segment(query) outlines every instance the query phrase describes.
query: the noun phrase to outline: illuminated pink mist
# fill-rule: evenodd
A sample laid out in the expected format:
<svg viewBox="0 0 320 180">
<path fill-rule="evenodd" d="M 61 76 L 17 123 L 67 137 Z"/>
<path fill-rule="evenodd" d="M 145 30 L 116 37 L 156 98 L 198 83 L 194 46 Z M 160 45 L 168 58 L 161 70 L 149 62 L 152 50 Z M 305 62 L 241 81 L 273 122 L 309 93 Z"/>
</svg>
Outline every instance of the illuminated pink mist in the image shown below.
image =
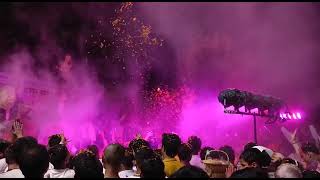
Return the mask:
<svg viewBox="0 0 320 180">
<path fill-rule="evenodd" d="M 319 69 L 317 63 L 319 42 L 314 40 L 315 34 L 319 32 L 315 8 L 309 3 L 231 3 L 137 3 L 136 10 L 143 19 L 152 26 L 152 32 L 163 37 L 170 52 L 166 53 L 158 52 L 158 60 L 153 64 L 158 76 L 173 80 L 176 87 L 172 87 L 157 99 L 146 105 L 140 92 L 144 88 L 140 81 L 125 82 L 112 90 L 105 88 L 105 84 L 100 83 L 84 59 L 75 60 L 70 81 L 63 85 L 70 92 L 63 108 L 61 104 L 63 96 L 60 90 L 62 84 L 48 68 L 33 68 L 34 59 L 23 46 L 7 56 L 8 63 L 0 68 L 10 77 L 9 82 L 20 90 L 33 85 L 27 81 L 35 80 L 41 84 L 35 87 L 48 89 L 49 95 L 36 100 L 35 108 L 26 124 L 27 134 L 38 136 L 40 142 L 46 144 L 48 136 L 57 133 L 63 133 L 70 140 L 71 151 L 77 150 L 77 145 L 82 147 L 99 140 L 99 135 L 106 131 L 109 136 L 114 132 L 114 137 L 105 137 L 107 141 L 100 148 L 111 142 L 116 141 L 118 134 L 126 130 L 131 138 L 140 133 L 145 137 L 151 132 L 159 138 L 163 132 L 173 131 L 177 133 L 185 140 L 192 135 L 198 135 L 202 140 L 204 145 L 209 145 L 216 148 L 226 144 L 232 145 L 239 152 L 244 144 L 253 140 L 253 117 L 247 116 L 224 114 L 222 105 L 218 101 L 217 96 L 220 91 L 227 88 L 237 88 L 261 94 L 266 94 L 281 98 L 288 104 L 302 110 L 316 108 L 319 97 L 318 79 L 314 72 Z M 306 121 L 290 121 L 283 123 L 278 122 L 270 125 L 265 124 L 265 119 L 258 118 L 258 144 L 281 147 L 288 145 L 283 137 L 280 131 L 282 125 L 292 130 Z M 50 48 L 57 51 L 59 62 L 65 55 L 48 30 L 56 15 L 42 21 L 41 28 L 33 24 L 34 33 L 41 31 L 41 44 L 36 51 L 44 60 Z M 87 10 L 77 9 L 80 17 L 92 20 L 105 12 L 100 4 L 91 4 Z M 129 112 L 131 121 L 128 128 L 124 129 L 119 119 L 122 107 Z M 192 101 L 185 102 L 187 96 L 179 96 L 179 88 L 185 86 L 194 91 Z M 137 71 L 137 67 L 127 62 L 127 68 L 134 77 L 144 72 Z M 104 72 L 110 77 L 117 77 L 121 72 L 111 68 Z M 134 99 L 130 105 L 123 105 L 122 100 L 127 98 Z M 301 114 L 296 112 L 296 119 L 302 119 Z M 281 114 L 286 119 L 288 114 Z M 159 83 L 160 88 L 164 85 Z M 83 38 L 80 34 L 79 39 Z"/>
</svg>

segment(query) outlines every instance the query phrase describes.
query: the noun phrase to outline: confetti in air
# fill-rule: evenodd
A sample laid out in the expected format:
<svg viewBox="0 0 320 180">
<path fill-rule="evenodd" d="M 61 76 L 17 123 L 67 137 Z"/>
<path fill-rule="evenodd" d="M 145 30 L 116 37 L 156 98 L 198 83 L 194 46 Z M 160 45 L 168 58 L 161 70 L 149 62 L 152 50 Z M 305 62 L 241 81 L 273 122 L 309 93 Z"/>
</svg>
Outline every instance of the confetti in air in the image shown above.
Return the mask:
<svg viewBox="0 0 320 180">
<path fill-rule="evenodd" d="M 158 122 L 164 122 L 164 124 L 156 125 L 162 128 L 171 127 L 175 127 L 177 126 L 173 123 L 177 123 L 181 117 L 181 113 L 184 106 L 187 106 L 192 103 L 195 95 L 194 91 L 186 86 L 181 87 L 176 89 L 170 89 L 166 87 L 159 87 L 152 90 L 145 98 L 146 103 L 145 114 L 145 119 L 152 119 L 152 124 L 154 125 Z M 170 130 L 168 129 L 163 129 L 163 131 Z"/>
<path fill-rule="evenodd" d="M 143 23 L 143 21 L 134 14 L 134 2 L 124 2 L 115 11 L 115 16 L 109 20 L 103 20 L 99 19 L 97 25 L 97 30 L 89 36 L 85 43 L 88 50 L 87 55 L 94 58 L 97 56 L 101 56 L 105 58 L 105 63 L 119 64 L 119 68 L 123 73 L 127 73 L 128 69 L 129 68 L 125 67 L 133 64 L 136 68 L 136 72 L 141 81 L 146 80 L 145 73 L 140 73 L 150 70 L 153 58 L 152 55 L 152 50 L 158 47 L 162 46 L 163 41 L 152 33 L 152 27 Z M 111 40 L 107 40 L 106 36 L 110 36 L 110 29 L 112 29 Z M 110 56 L 110 50 L 112 53 Z"/>
</svg>

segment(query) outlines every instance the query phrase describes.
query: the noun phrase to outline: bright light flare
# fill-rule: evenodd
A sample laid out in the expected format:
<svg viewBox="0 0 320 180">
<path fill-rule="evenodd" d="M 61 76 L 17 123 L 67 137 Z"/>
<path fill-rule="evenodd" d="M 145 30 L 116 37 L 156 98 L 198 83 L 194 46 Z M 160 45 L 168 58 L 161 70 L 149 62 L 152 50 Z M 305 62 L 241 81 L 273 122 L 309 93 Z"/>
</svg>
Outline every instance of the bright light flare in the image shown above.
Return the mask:
<svg viewBox="0 0 320 180">
<path fill-rule="evenodd" d="M 301 119 L 302 118 L 300 113 L 296 113 L 298 119 Z"/>
<path fill-rule="evenodd" d="M 295 112 L 294 114 L 293 112 L 293 119 L 297 119 Z"/>
</svg>

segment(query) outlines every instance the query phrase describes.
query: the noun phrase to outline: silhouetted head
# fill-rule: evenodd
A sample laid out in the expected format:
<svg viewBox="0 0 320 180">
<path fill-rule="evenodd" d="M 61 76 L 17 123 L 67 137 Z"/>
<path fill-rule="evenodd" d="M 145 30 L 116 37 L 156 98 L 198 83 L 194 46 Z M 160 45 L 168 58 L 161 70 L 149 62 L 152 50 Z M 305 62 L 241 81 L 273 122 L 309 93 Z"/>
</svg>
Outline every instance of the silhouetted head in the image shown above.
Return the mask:
<svg viewBox="0 0 320 180">
<path fill-rule="evenodd" d="M 277 169 L 275 175 L 276 178 L 301 178 L 303 177 L 301 172 L 300 169 L 296 165 L 288 163 L 287 163 L 280 165 Z"/>
<path fill-rule="evenodd" d="M 226 145 L 218 149 L 225 152 L 225 154 L 226 152 L 229 158 L 229 161 L 233 164 L 234 164 L 235 158 L 235 154 L 234 149 L 230 146 Z"/>
<path fill-rule="evenodd" d="M 153 157 L 147 158 L 142 160 L 142 162 L 140 166 L 141 170 L 141 178 L 165 178 L 166 176 L 164 170 L 164 164 L 161 158 L 155 154 L 154 153 Z"/>
<path fill-rule="evenodd" d="M 319 150 L 314 143 L 307 142 L 307 143 L 302 144 L 301 148 L 302 152 L 301 154 L 302 158 L 305 162 L 309 162 L 313 160 L 314 158 L 315 160 L 315 156 L 319 155 Z"/>
<path fill-rule="evenodd" d="M 23 174 L 26 178 L 43 178 L 44 175 L 48 169 L 49 165 L 49 155 L 45 146 L 38 144 L 34 144 L 36 145 L 31 145 L 23 149 L 23 153 L 20 157 L 19 164 L 21 170 Z"/>
<path fill-rule="evenodd" d="M 260 157 L 260 153 L 261 153 L 258 149 L 254 148 L 250 148 L 243 151 L 240 156 L 240 163 L 238 168 L 240 169 L 251 168 L 260 168 L 261 166 Z"/>
<path fill-rule="evenodd" d="M 105 150 L 104 149 L 103 161 L 105 169 L 110 169 L 114 174 L 118 174 L 119 171 L 121 171 L 121 163 L 125 155 L 125 149 L 122 145 L 118 144 L 109 144 L 111 145 L 107 146 Z"/>
<path fill-rule="evenodd" d="M 17 153 L 17 147 L 13 144 L 9 146 L 6 150 L 4 155 L 6 162 L 8 165 L 13 164 L 18 164 L 18 157 L 19 157 Z"/>
<path fill-rule="evenodd" d="M 85 151 L 78 153 L 73 159 L 73 163 L 75 174 L 74 178 L 104 178 L 103 169 L 103 167 L 99 159 L 97 159 L 95 154 L 90 151 L 86 150 Z"/>
<path fill-rule="evenodd" d="M 191 145 L 192 154 L 195 155 L 196 155 L 200 152 L 202 143 L 200 138 L 196 136 L 192 136 L 188 138 L 188 142 L 187 143 Z"/>
<path fill-rule="evenodd" d="M 95 154 L 98 159 L 99 159 L 99 150 L 97 146 L 95 145 L 90 145 L 86 147 L 88 148 L 87 149 Z"/>
<path fill-rule="evenodd" d="M 244 150 L 252 148 L 255 146 L 259 146 L 257 144 L 253 142 L 251 142 L 247 143 L 244 147 Z"/>
<path fill-rule="evenodd" d="M 133 154 L 138 150 L 143 147 L 150 147 L 150 146 L 149 142 L 143 139 L 139 138 L 137 139 L 132 139 L 134 140 L 130 141 L 129 145 L 129 149 L 133 152 Z"/>
<path fill-rule="evenodd" d="M 134 157 L 132 153 L 127 149 L 126 148 L 124 156 L 121 161 L 122 170 L 132 170 L 133 166 Z"/>
<path fill-rule="evenodd" d="M 147 159 L 151 159 L 155 157 L 155 156 L 159 157 L 151 148 L 145 147 L 143 148 L 142 148 L 138 150 L 137 151 L 134 157 L 136 162 L 137 168 L 140 169 L 141 169 L 142 163 Z"/>
<path fill-rule="evenodd" d="M 204 178 L 208 179 L 209 178 L 208 174 L 205 171 L 198 167 L 194 166 L 185 166 L 181 168 L 172 175 L 171 174 L 170 178 Z"/>
<path fill-rule="evenodd" d="M 48 148 L 55 146 L 55 145 L 59 145 L 62 140 L 61 136 L 57 134 L 50 136 L 48 142 Z"/>
<path fill-rule="evenodd" d="M 306 170 L 307 171 L 303 171 L 302 176 L 303 174 L 303 178 L 320 178 L 320 173 L 316 171 L 312 171 Z"/>
<path fill-rule="evenodd" d="M 69 160 L 69 152 L 66 146 L 61 144 L 51 147 L 48 151 L 50 160 L 55 169 L 65 169 L 67 164 Z"/>
<path fill-rule="evenodd" d="M 166 133 L 162 135 L 162 147 L 163 153 L 164 153 L 169 157 L 173 158 L 174 157 L 178 154 L 178 150 L 181 144 L 181 140 L 179 136 L 175 134 L 169 133 L 171 134 L 166 134 Z"/>
<path fill-rule="evenodd" d="M 7 141 L 2 139 L 0 139 L 0 159 L 4 158 L 4 154 L 6 150 L 10 145 L 11 144 Z"/>
<path fill-rule="evenodd" d="M 185 164 L 189 164 L 190 161 L 192 157 L 192 151 L 190 145 L 188 144 L 183 143 L 179 148 L 178 153 L 179 160 L 183 162 Z"/>
<path fill-rule="evenodd" d="M 269 178 L 268 173 L 264 171 L 259 168 L 246 168 L 244 169 L 243 169 L 236 171 L 232 174 L 230 178 L 255 178 L 260 179 Z"/>
</svg>

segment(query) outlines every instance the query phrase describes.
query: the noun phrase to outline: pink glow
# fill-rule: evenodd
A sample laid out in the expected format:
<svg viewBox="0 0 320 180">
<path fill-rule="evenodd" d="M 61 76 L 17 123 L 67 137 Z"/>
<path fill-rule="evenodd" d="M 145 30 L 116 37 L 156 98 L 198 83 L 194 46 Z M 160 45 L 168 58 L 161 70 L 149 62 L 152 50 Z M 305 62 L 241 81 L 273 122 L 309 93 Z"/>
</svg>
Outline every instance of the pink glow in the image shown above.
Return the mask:
<svg viewBox="0 0 320 180">
<path fill-rule="evenodd" d="M 286 114 L 288 115 L 288 119 L 291 119 L 291 117 L 290 113 Z"/>
<path fill-rule="evenodd" d="M 317 77 L 309 73 L 319 69 L 314 58 L 319 56 L 317 49 L 320 45 L 313 37 L 318 28 L 317 19 L 313 14 L 318 12 L 309 4 L 292 4 L 288 6 L 284 4 L 243 3 L 230 5 L 226 3 L 209 4 L 195 3 L 195 7 L 183 3 L 137 3 L 137 10 L 142 21 L 146 20 L 152 24 L 152 33 L 159 33 L 165 40 L 166 46 L 176 58 L 166 57 L 166 53 L 161 54 L 155 69 L 159 70 L 156 74 L 165 77 L 168 67 L 174 66 L 179 80 L 184 81 L 189 87 L 198 91 L 196 101 L 190 105 L 183 104 L 182 111 L 179 115 L 179 121 L 154 119 L 158 112 L 142 120 L 150 122 L 147 127 L 139 121 L 141 117 L 134 117 L 135 121 L 131 129 L 138 128 L 131 135 L 138 133 L 143 133 L 150 129 L 159 137 L 161 133 L 175 129 L 184 140 L 191 135 L 196 135 L 202 138 L 203 144 L 208 144 L 217 147 L 221 145 L 229 144 L 240 149 L 247 142 L 252 140 L 252 117 L 247 116 L 224 114 L 222 105 L 218 103 L 214 92 L 225 88 L 234 87 L 254 92 L 269 93 L 288 100 L 288 105 L 302 102 L 310 107 L 314 106 L 312 100 L 317 102 L 317 98 L 312 99 L 315 94 L 305 93 L 306 89 L 317 92 Z M 143 89 L 140 82 L 131 82 L 109 91 L 101 88 L 101 84 L 89 75 L 86 67 L 75 65 L 79 70 L 73 74 L 74 81 L 68 84 L 68 88 L 80 89 L 71 95 L 74 100 L 65 104 L 67 108 L 56 117 L 57 108 L 55 104 L 60 97 L 56 95 L 42 99 L 31 116 L 32 121 L 29 127 L 35 131 L 40 130 L 39 141 L 46 144 L 48 136 L 54 133 L 63 133 L 71 140 L 70 147 L 87 138 L 95 140 L 94 131 L 103 131 L 108 132 L 113 128 L 118 132 L 123 128 L 118 121 L 119 97 L 127 96 L 141 99 L 136 95 Z M 55 26 L 54 20 L 47 21 L 47 17 L 43 16 L 40 29 L 39 22 L 28 21 L 31 17 L 27 16 L 25 21 L 33 34 L 41 34 L 44 44 L 39 44 L 37 52 L 45 57 L 50 55 L 48 50 L 57 51 L 61 48 L 51 42 L 60 42 L 51 35 L 51 29 L 46 27 Z M 30 67 L 34 60 L 26 61 L 32 59 L 28 52 L 21 51 L 14 54 L 12 58 L 16 62 L 8 67 L 3 67 L 12 77 L 11 82 L 17 82 L 27 77 L 36 78 L 32 73 L 35 69 Z M 53 84 L 53 90 L 60 86 L 45 69 L 41 70 L 39 80 Z M 259 137 L 276 141 L 275 133 L 279 132 L 276 123 L 270 126 L 270 136 L 264 136 L 259 133 Z M 96 20 L 94 6 L 102 6 L 92 4 L 90 10 L 83 15 L 89 19 Z M 118 77 L 123 72 L 112 72 L 105 70 L 108 77 Z M 102 110 L 106 116 L 100 119 L 96 115 Z M 103 104 L 99 104 L 101 96 L 107 97 Z M 164 110 L 158 114 L 167 114 L 170 110 Z M 283 113 L 279 116 L 287 119 L 287 114 Z M 301 113 L 296 113 L 296 118 L 301 119 Z M 77 151 L 78 147 L 72 147 L 71 152 Z M 168 64 L 163 63 L 166 59 L 170 59 Z M 290 62 L 290 68 L 283 69 Z M 136 67 L 126 68 L 135 71 Z M 105 122 L 106 126 L 96 125 Z M 137 111 L 143 109 L 137 105 Z M 25 133 L 32 136 L 37 133 Z M 172 121 L 177 124 L 169 126 Z M 259 119 L 259 123 L 263 123 L 263 119 Z M 87 32 L 87 28 L 80 31 Z M 82 40 L 82 33 L 78 38 Z M 297 89 L 289 92 L 288 89 Z M 17 10 L 17 18 L 25 15 L 19 16 Z M 251 112 L 257 112 L 256 108 Z"/>
<path fill-rule="evenodd" d="M 283 118 L 287 118 L 287 114 L 283 113 Z"/>
<path fill-rule="evenodd" d="M 283 116 L 282 113 L 280 113 L 280 117 L 282 120 Z"/>
<path fill-rule="evenodd" d="M 298 113 L 296 114 L 298 119 L 301 119 L 302 118 L 300 113 Z"/>
<path fill-rule="evenodd" d="M 293 112 L 293 119 L 297 119 L 295 112 L 294 114 Z"/>
</svg>

